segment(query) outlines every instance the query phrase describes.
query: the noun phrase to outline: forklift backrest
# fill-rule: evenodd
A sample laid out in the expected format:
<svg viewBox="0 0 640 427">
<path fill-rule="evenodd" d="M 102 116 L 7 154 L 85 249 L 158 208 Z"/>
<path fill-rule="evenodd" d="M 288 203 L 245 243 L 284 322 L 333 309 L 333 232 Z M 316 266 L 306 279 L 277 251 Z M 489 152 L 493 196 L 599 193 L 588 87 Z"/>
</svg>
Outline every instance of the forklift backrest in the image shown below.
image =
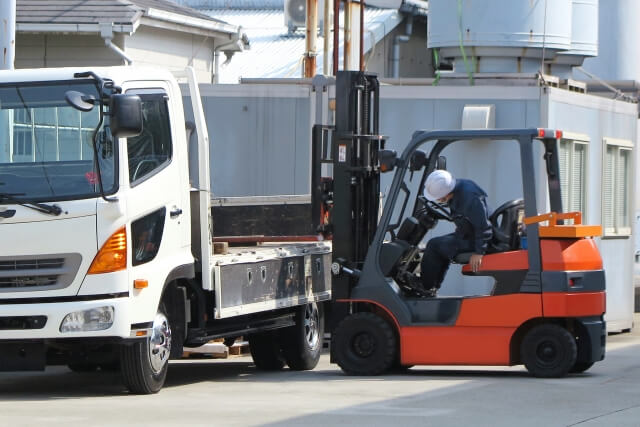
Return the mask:
<svg viewBox="0 0 640 427">
<path fill-rule="evenodd" d="M 489 253 L 503 252 L 518 249 L 520 244 L 520 239 L 518 234 L 519 220 L 523 217 L 524 203 L 523 199 L 517 199 L 506 202 L 494 211 L 489 217 L 492 227 L 493 235 L 487 251 Z"/>
</svg>

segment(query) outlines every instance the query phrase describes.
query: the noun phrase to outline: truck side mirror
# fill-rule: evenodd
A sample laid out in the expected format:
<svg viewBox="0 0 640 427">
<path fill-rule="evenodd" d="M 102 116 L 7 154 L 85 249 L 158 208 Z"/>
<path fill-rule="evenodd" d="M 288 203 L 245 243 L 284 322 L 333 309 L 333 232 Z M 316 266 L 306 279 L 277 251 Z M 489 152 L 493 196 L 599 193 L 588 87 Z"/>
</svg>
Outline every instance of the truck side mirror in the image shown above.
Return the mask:
<svg viewBox="0 0 640 427">
<path fill-rule="evenodd" d="M 436 169 L 442 170 L 446 170 L 447 165 L 446 167 L 447 160 L 445 156 L 439 156 L 437 160 L 436 167 Z"/>
<path fill-rule="evenodd" d="M 122 137 L 133 137 L 142 133 L 143 127 L 142 102 L 139 96 L 135 95 L 113 94 L 110 98 L 110 104 L 111 122 L 110 124 L 112 135 L 117 138 Z"/>
</svg>

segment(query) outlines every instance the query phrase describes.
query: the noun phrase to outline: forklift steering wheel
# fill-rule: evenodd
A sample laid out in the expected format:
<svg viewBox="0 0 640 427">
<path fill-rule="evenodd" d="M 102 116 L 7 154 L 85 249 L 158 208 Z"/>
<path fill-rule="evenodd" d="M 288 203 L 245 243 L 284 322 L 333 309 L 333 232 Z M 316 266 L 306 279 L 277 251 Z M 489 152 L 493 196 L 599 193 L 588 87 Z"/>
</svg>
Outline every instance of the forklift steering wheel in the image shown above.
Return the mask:
<svg viewBox="0 0 640 427">
<path fill-rule="evenodd" d="M 436 219 L 440 219 L 448 221 L 453 221 L 450 210 L 443 205 L 434 201 L 426 199 L 424 201 L 424 205 L 427 211 L 430 215 Z"/>
</svg>

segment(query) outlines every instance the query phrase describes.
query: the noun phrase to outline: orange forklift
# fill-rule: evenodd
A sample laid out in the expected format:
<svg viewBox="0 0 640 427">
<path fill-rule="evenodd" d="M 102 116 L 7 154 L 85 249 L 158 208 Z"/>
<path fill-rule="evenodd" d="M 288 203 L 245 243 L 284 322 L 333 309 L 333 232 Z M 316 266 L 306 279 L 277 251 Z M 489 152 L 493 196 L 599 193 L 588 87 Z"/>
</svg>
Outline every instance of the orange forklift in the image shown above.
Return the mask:
<svg viewBox="0 0 640 427">
<path fill-rule="evenodd" d="M 333 240 L 332 288 L 333 301 L 328 314 L 328 329 L 332 332 L 331 359 L 350 375 L 378 375 L 392 369 L 421 365 L 523 365 L 536 377 L 560 377 L 585 371 L 605 355 L 605 278 L 601 257 L 593 237 L 601 235 L 601 226 L 582 225 L 580 212 L 563 213 L 558 158 L 558 141 L 562 132 L 543 129 L 416 131 L 401 155 L 385 148 L 385 140 L 378 132 L 379 85 L 376 76 L 360 72 L 339 72 L 336 83 L 336 128 L 314 128 L 313 172 L 312 177 L 314 219 L 319 231 Z M 480 269 L 475 274 L 467 263 L 471 254 L 459 254 L 452 262 L 463 264 L 462 275 L 485 277 L 494 284 L 489 295 L 457 297 L 427 297 L 421 290 L 419 276 L 421 242 L 438 221 L 452 220 L 446 207 L 422 197 L 422 189 L 429 172 L 447 167 L 442 151 L 451 144 L 472 144 L 477 141 L 511 141 L 518 146 L 522 174 L 523 198 L 506 202 L 490 216 L 494 234 Z M 540 215 L 538 177 L 536 165 L 546 170 L 550 212 Z M 394 171 L 393 179 L 379 216 L 381 173 Z"/>
</svg>

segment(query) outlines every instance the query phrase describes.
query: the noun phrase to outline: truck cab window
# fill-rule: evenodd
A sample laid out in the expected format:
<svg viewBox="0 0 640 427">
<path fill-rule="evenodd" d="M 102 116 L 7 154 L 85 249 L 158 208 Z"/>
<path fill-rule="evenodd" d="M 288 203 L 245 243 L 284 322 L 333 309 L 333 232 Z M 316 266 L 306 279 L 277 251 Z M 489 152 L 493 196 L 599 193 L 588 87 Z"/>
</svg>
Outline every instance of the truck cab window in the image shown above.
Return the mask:
<svg viewBox="0 0 640 427">
<path fill-rule="evenodd" d="M 171 134 L 166 96 L 160 92 L 156 94 L 141 94 L 143 115 L 143 132 L 136 137 L 128 138 L 127 143 L 129 172 L 130 185 L 135 186 L 164 168 L 170 162 L 172 153 Z"/>
</svg>

